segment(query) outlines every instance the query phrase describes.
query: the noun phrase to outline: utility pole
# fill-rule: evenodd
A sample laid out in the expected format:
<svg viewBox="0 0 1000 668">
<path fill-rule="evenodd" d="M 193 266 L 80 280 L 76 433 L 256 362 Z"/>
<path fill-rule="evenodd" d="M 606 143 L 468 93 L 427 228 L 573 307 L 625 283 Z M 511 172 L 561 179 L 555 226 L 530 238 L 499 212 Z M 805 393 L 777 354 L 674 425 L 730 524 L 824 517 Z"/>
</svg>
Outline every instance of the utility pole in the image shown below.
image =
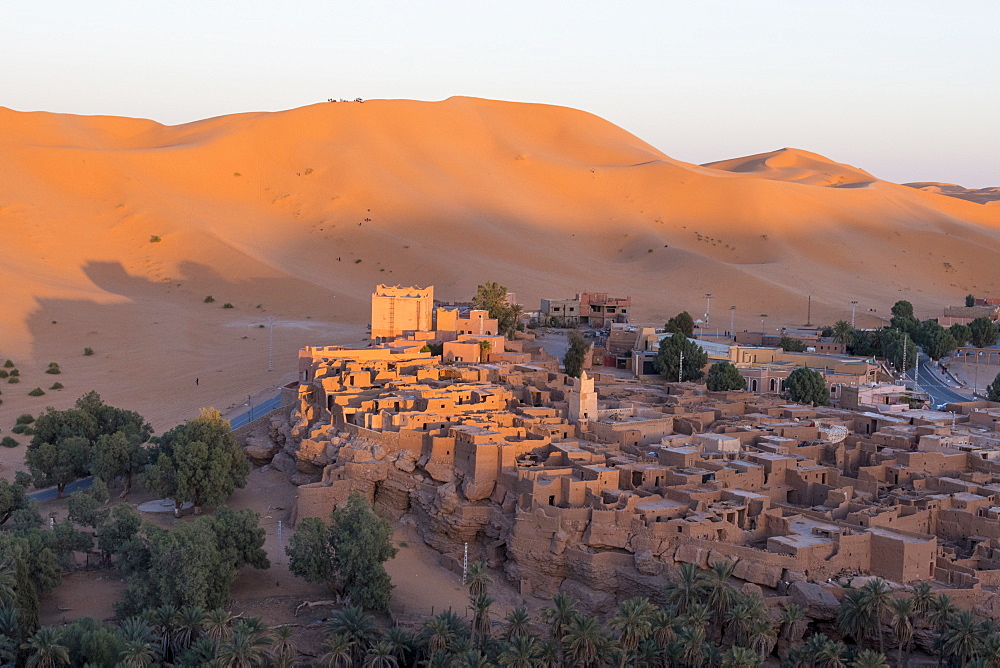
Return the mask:
<svg viewBox="0 0 1000 668">
<path fill-rule="evenodd" d="M 268 370 L 269 372 L 273 371 L 273 317 L 267 317 L 268 327 Z"/>
<path fill-rule="evenodd" d="M 906 358 L 908 338 L 908 334 L 904 332 L 904 338 L 902 354 L 902 369 L 904 384 L 905 385 L 906 376 L 907 376 Z"/>
<path fill-rule="evenodd" d="M 730 334 L 735 340 L 734 317 L 736 308 L 735 304 L 730 307 L 731 313 L 731 323 Z"/>
<path fill-rule="evenodd" d="M 276 563 L 281 564 L 281 555 L 283 551 L 282 544 L 283 546 L 282 533 L 282 520 L 278 519 L 277 532 L 278 550 L 276 559 Z"/>
<path fill-rule="evenodd" d="M 705 316 L 705 320 L 706 330 L 708 327 L 710 316 L 710 306 L 711 300 L 713 295 L 710 293 L 706 293 L 705 298 L 706 296 L 707 303 Z"/>
<path fill-rule="evenodd" d="M 855 326 L 855 317 L 856 307 L 859 302 L 856 300 L 854 300 L 850 302 L 850 303 L 852 307 L 852 314 L 851 325 L 853 329 Z"/>
<path fill-rule="evenodd" d="M 811 295 L 812 294 L 808 295 L 807 308 L 807 321 L 806 325 L 811 327 Z"/>
<path fill-rule="evenodd" d="M 682 349 L 680 352 L 680 356 L 678 374 L 678 383 L 682 382 L 682 374 L 683 370 L 684 354 Z"/>
<path fill-rule="evenodd" d="M 462 578 L 463 585 L 467 584 L 468 562 L 468 544 L 467 541 L 464 545 L 463 570 L 463 580 Z"/>
</svg>

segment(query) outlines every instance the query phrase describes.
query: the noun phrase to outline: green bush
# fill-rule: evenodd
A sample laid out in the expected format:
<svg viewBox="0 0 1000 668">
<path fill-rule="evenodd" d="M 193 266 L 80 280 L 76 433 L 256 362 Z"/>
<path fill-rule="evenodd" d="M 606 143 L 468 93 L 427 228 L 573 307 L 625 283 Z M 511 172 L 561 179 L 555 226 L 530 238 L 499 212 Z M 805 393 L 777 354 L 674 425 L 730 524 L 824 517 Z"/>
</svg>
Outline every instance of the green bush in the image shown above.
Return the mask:
<svg viewBox="0 0 1000 668">
<path fill-rule="evenodd" d="M 15 426 L 10 430 L 14 433 L 19 434 L 24 434 L 25 432 L 31 430 L 29 426 L 25 424 L 15 424 Z"/>
<path fill-rule="evenodd" d="M 359 258 L 354 261 L 355 264 L 361 263 L 362 261 L 363 260 Z"/>
<path fill-rule="evenodd" d="M 84 350 L 84 356 L 92 356 L 94 353 L 93 349 L 89 347 L 85 347 Z"/>
<path fill-rule="evenodd" d="M 15 376 L 11 376 L 8 380 L 8 383 L 11 384 L 19 383 L 20 381 L 19 377 Z"/>
<path fill-rule="evenodd" d="M 48 389 L 53 390 L 60 390 L 64 388 L 64 387 L 60 382 L 56 382 Z"/>
<path fill-rule="evenodd" d="M 5 436 L 0 442 L 0 446 L 8 448 L 13 448 L 19 445 L 16 440 L 9 436 Z"/>
<path fill-rule="evenodd" d="M 26 413 L 22 414 L 16 418 L 16 424 L 29 424 L 33 423 L 35 419 L 31 414 Z"/>
<path fill-rule="evenodd" d="M 8 368 L 9 369 L 14 367 L 15 365 L 12 360 L 8 359 L 7 359 L 4 364 L 4 368 Z"/>
<path fill-rule="evenodd" d="M 214 297 L 210 295 L 209 295 L 204 298 L 203 302 L 206 303 L 214 303 L 215 301 Z"/>
<path fill-rule="evenodd" d="M 161 241 L 160 237 L 156 235 L 151 235 L 150 239 L 150 243 L 157 243 Z"/>
<path fill-rule="evenodd" d="M 60 374 L 61 371 L 57 363 L 51 362 L 45 372 L 49 374 Z"/>
<path fill-rule="evenodd" d="M 6 378 L 9 376 L 9 372 L 4 369 L 0 369 L 0 378 Z"/>
<path fill-rule="evenodd" d="M 20 373 L 18 369 L 14 368 L 9 372 L 10 376 L 15 377 L 19 377 Z"/>
<path fill-rule="evenodd" d="M 226 309 L 230 309 L 234 308 L 233 304 L 228 302 L 224 303 L 222 308 Z"/>
<path fill-rule="evenodd" d="M 29 396 L 41 396 L 45 394 L 45 393 L 40 387 L 36 387 L 32 391 L 28 392 Z"/>
</svg>

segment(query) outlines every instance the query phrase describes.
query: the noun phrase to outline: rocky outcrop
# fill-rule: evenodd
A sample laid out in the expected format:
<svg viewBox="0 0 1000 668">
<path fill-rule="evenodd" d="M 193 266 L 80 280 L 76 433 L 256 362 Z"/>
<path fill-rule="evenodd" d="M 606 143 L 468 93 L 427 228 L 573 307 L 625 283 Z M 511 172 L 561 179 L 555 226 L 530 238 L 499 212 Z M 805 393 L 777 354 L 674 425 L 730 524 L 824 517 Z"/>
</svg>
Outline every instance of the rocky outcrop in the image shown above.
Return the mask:
<svg viewBox="0 0 1000 668">
<path fill-rule="evenodd" d="M 806 615 L 816 620 L 831 620 L 836 618 L 840 603 L 836 597 L 827 589 L 817 584 L 808 582 L 796 582 L 789 585 L 788 592 L 794 603 L 804 609 Z"/>
</svg>

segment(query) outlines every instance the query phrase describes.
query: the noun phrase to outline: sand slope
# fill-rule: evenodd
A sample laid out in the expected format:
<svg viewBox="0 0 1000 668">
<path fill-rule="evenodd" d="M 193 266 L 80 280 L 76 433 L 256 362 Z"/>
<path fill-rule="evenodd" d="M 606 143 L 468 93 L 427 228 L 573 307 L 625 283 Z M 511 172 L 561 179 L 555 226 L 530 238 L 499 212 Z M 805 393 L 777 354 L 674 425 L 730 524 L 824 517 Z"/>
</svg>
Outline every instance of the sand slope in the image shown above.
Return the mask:
<svg viewBox="0 0 1000 668">
<path fill-rule="evenodd" d="M 930 192 L 933 192 L 957 198 L 982 204 L 987 204 L 1000 201 L 1000 187 L 991 187 L 976 189 L 965 188 L 959 185 L 933 182 L 917 182 L 902 184 L 907 186 Z"/>
<path fill-rule="evenodd" d="M 350 333 L 322 323 L 349 323 L 361 329 L 367 321 L 368 297 L 375 282 L 434 284 L 441 299 L 466 299 L 480 282 L 498 279 L 532 310 L 540 298 L 591 289 L 633 295 L 638 319 L 660 322 L 682 308 L 701 313 L 706 291 L 715 294 L 713 323 L 728 329 L 728 305 L 737 305 L 737 327 L 760 327 L 758 314 L 768 313 L 767 328 L 805 320 L 805 294 L 813 294 L 813 321 L 842 319 L 852 298 L 880 313 L 904 295 L 928 314 L 970 292 L 1000 294 L 1000 279 L 993 270 L 1000 245 L 1000 209 L 891 183 L 808 152 L 789 149 L 703 166 L 682 163 L 594 115 L 561 107 L 454 98 L 434 103 L 397 100 L 319 104 L 283 112 L 238 114 L 172 127 L 137 119 L 0 111 L 0 280 L 5 292 L 0 318 L 0 356 L 16 356 L 28 367 L 79 355 L 88 344 L 101 353 L 70 365 L 92 369 L 80 379 L 127 399 L 138 394 L 165 420 L 221 394 L 233 400 L 272 377 L 258 373 L 266 344 L 260 325 L 268 315 L 281 321 L 276 348 L 286 370 L 298 346 Z M 203 397 L 187 397 L 192 376 L 220 373 L 227 379 Z M 146 380 L 137 394 L 134 368 Z M 164 409 L 164 396 L 180 407 Z"/>
</svg>

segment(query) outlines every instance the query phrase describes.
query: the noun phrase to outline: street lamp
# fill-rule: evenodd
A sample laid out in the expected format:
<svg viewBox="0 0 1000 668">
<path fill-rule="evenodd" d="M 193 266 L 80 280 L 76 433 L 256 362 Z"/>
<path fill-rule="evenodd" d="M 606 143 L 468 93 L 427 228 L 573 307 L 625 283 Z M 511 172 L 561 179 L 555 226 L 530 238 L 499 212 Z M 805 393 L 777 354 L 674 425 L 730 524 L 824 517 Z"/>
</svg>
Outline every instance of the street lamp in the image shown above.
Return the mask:
<svg viewBox="0 0 1000 668">
<path fill-rule="evenodd" d="M 735 339 L 734 317 L 736 306 L 732 305 L 730 308 L 731 312 L 731 327 L 730 332 L 731 336 Z"/>
<path fill-rule="evenodd" d="M 706 296 L 707 303 L 705 317 L 705 323 L 707 328 L 709 322 L 710 314 L 710 307 L 711 299 L 713 295 L 710 293 L 706 293 L 705 298 Z"/>
<path fill-rule="evenodd" d="M 854 300 L 850 302 L 850 303 L 852 307 L 852 316 L 851 325 L 853 329 L 855 326 L 855 313 L 856 307 L 859 302 L 856 300 Z"/>
<path fill-rule="evenodd" d="M 768 317 L 768 314 L 760 314 L 761 322 L 761 334 L 762 336 L 761 345 L 763 345 L 763 339 L 765 332 L 764 324 L 764 320 Z"/>
</svg>

